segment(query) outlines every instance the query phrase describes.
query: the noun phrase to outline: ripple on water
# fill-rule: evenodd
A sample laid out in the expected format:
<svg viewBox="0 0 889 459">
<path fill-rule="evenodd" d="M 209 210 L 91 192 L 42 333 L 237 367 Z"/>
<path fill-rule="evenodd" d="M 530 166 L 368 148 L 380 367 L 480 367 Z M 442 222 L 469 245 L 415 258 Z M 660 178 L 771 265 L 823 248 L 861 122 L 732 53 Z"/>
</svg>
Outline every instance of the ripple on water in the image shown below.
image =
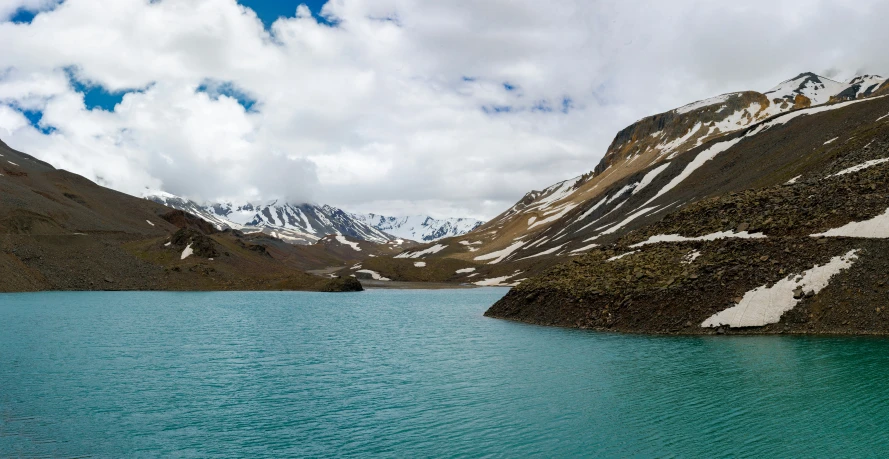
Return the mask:
<svg viewBox="0 0 889 459">
<path fill-rule="evenodd" d="M 481 317 L 484 310 L 506 292 L 502 289 L 436 291 L 372 291 L 350 294 L 283 293 L 53 293 L 0 295 L 0 456 L 74 457 L 167 456 L 199 457 L 556 456 L 866 456 L 887 449 L 889 438 L 882 421 L 889 418 L 884 386 L 889 377 L 889 340 L 861 338 L 723 337 L 644 337 L 537 327 Z"/>
</svg>

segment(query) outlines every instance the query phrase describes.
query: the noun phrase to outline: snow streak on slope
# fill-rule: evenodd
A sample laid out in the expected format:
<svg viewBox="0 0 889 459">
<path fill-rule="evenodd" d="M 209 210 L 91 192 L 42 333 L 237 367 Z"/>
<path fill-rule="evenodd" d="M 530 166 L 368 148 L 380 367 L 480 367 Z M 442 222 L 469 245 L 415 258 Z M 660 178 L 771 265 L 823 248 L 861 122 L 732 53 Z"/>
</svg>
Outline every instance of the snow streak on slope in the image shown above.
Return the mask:
<svg viewBox="0 0 889 459">
<path fill-rule="evenodd" d="M 433 246 L 423 250 L 411 252 L 405 252 L 395 256 L 394 258 L 420 258 L 424 256 L 434 254 L 439 252 L 447 247 L 447 245 L 435 244 Z"/>
<path fill-rule="evenodd" d="M 685 114 L 700 108 L 706 107 L 712 105 L 718 104 L 726 102 L 731 94 L 722 94 L 724 95 L 717 96 L 691 103 L 674 110 L 679 114 Z"/>
<path fill-rule="evenodd" d="M 833 276 L 850 267 L 857 258 L 857 250 L 852 250 L 844 255 L 832 258 L 826 265 L 817 265 L 800 275 L 792 275 L 779 281 L 771 287 L 764 285 L 746 293 L 739 304 L 714 315 L 703 322 L 700 327 L 717 327 L 721 325 L 728 325 L 732 327 L 756 327 L 779 322 L 782 315 L 795 307 L 802 297 L 800 293 L 804 292 L 817 294 L 826 287 Z"/>
<path fill-rule="evenodd" d="M 677 234 L 659 235 L 653 236 L 645 241 L 631 245 L 632 248 L 635 248 L 650 244 L 666 242 L 706 241 L 711 241 L 728 238 L 749 239 L 754 239 L 767 238 L 763 233 L 750 233 L 746 231 L 742 231 L 737 233 L 733 231 L 726 231 L 713 233 L 698 237 L 685 237 Z"/>
<path fill-rule="evenodd" d="M 518 241 L 505 248 L 504 249 L 476 257 L 475 258 L 476 261 L 481 261 L 492 260 L 487 264 L 494 264 L 498 263 L 502 261 L 525 244 L 524 242 Z"/>
<path fill-rule="evenodd" d="M 716 143 L 698 154 L 686 167 L 681 173 L 665 186 L 653 197 L 642 206 L 650 203 L 660 197 L 680 184 L 705 163 L 738 143 L 746 137 L 755 135 L 763 129 L 763 125 L 754 129 L 745 135 L 726 141 Z"/>
<path fill-rule="evenodd" d="M 851 222 L 841 227 L 832 229 L 822 233 L 811 235 L 814 237 L 824 236 L 831 237 L 848 237 L 871 238 L 889 238 L 889 208 L 886 212 L 871 219 L 859 222 Z"/>
</svg>

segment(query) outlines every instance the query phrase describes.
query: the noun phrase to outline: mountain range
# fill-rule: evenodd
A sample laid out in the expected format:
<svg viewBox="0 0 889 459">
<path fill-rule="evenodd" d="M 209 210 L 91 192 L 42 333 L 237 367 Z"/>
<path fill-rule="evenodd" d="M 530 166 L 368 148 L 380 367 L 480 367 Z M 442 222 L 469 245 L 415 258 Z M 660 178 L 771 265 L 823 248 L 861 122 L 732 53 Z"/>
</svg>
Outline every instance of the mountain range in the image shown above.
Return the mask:
<svg viewBox="0 0 889 459">
<path fill-rule="evenodd" d="M 0 266 L 7 290 L 48 289 L 181 288 L 191 282 L 204 286 L 353 290 L 352 276 L 366 282 L 436 282 L 515 287 L 485 313 L 489 316 L 546 325 L 672 334 L 765 333 L 888 334 L 885 303 L 889 284 L 889 174 L 889 82 L 876 75 L 863 75 L 843 83 L 805 72 L 765 92 L 747 91 L 724 94 L 641 119 L 618 132 L 600 162 L 590 171 L 527 195 L 485 224 L 461 219 L 436 221 L 423 217 L 399 218 L 353 214 L 328 206 L 279 204 L 203 205 L 165 193 L 148 193 L 151 201 L 122 195 L 3 146 L 0 173 L 0 229 L 5 238 Z M 107 280 L 119 271 L 126 283 Z"/>
<path fill-rule="evenodd" d="M 484 222 L 467 218 L 452 218 L 438 219 L 428 216 L 393 217 L 373 214 L 354 214 L 332 206 L 306 203 L 296 204 L 273 202 L 265 204 L 245 204 L 219 203 L 203 204 L 165 192 L 145 190 L 143 198 L 198 216 L 220 228 L 229 228 L 251 232 L 262 232 L 294 244 L 308 245 L 316 242 L 327 235 L 337 234 L 372 242 L 384 243 L 401 238 L 421 242 L 431 242 L 442 238 L 462 235 L 476 228 Z"/>
</svg>

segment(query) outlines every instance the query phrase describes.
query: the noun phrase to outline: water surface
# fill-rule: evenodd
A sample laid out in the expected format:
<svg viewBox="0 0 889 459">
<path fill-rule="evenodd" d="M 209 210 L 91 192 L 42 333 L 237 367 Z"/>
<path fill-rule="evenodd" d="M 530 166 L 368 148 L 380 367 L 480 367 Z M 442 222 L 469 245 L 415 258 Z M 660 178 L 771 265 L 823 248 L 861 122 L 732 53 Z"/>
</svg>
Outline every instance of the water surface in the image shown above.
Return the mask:
<svg viewBox="0 0 889 459">
<path fill-rule="evenodd" d="M 860 338 L 739 337 L 647 337 L 539 327 L 485 318 L 481 314 L 506 291 L 492 288 L 471 290 L 375 290 L 351 294 L 281 293 L 51 293 L 0 295 L 0 456 L 101 457 L 561 457 L 722 457 L 823 457 L 876 456 L 889 449 L 889 340 Z"/>
</svg>

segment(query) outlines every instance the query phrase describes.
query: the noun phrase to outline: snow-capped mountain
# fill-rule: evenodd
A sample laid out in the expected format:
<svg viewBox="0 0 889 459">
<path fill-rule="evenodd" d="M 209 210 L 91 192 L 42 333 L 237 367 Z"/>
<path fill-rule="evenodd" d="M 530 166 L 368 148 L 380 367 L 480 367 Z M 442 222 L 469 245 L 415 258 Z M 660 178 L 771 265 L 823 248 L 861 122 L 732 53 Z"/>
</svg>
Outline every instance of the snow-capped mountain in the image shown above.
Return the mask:
<svg viewBox="0 0 889 459">
<path fill-rule="evenodd" d="M 198 216 L 220 228 L 229 228 L 250 232 L 262 232 L 294 244 L 311 244 L 328 235 L 342 235 L 371 242 L 384 243 L 399 238 L 422 242 L 432 241 L 445 237 L 462 235 L 482 224 L 479 220 L 464 218 L 437 219 L 426 216 L 392 217 L 373 214 L 354 214 L 328 205 L 280 203 L 276 201 L 265 204 L 248 204 L 216 203 L 203 205 L 191 200 L 161 191 L 145 191 L 143 198 L 191 213 Z"/>
<path fill-rule="evenodd" d="M 396 217 L 386 216 L 371 213 L 362 215 L 353 215 L 358 219 L 365 222 L 371 226 L 388 234 L 402 238 L 422 242 L 429 242 L 448 237 L 459 236 L 469 232 L 483 224 L 482 221 L 469 218 L 450 218 L 438 219 L 428 216 L 419 215 L 403 217 Z"/>
<path fill-rule="evenodd" d="M 473 238 L 460 241 L 478 243 L 465 248 L 481 260 L 489 257 L 512 254 L 514 259 L 533 256 L 542 259 L 559 251 L 581 253 L 580 249 L 598 245 L 589 237 L 598 234 L 609 236 L 617 232 L 605 222 L 614 218 L 634 221 L 654 212 L 654 208 L 619 208 L 621 203 L 648 194 L 655 182 L 679 173 L 670 171 L 686 163 L 681 159 L 686 153 L 715 143 L 720 148 L 729 148 L 741 132 L 781 116 L 800 116 L 810 112 L 819 113 L 840 107 L 843 103 L 889 94 L 889 81 L 877 75 L 857 76 L 844 83 L 835 81 L 812 73 L 803 73 L 764 92 L 748 91 L 729 93 L 690 103 L 678 108 L 643 118 L 619 131 L 601 161 L 593 171 L 527 194 L 514 205 L 473 232 Z M 573 241 L 567 226 L 572 226 L 574 233 L 586 235 L 588 240 Z M 677 195 L 676 206 L 690 198 Z M 636 216 L 631 210 L 646 211 Z"/>
<path fill-rule="evenodd" d="M 852 80 L 848 83 L 841 83 L 809 72 L 803 73 L 794 78 L 782 82 L 773 88 L 764 93 L 770 100 L 779 99 L 784 99 L 792 104 L 797 95 L 801 95 L 806 97 L 811 101 L 811 105 L 817 105 L 828 102 L 830 98 L 844 90 L 852 84 Z"/>
<path fill-rule="evenodd" d="M 371 226 L 352 214 L 332 206 L 311 204 L 282 204 L 275 201 L 265 204 L 249 204 L 237 205 L 230 203 L 199 204 L 194 201 L 164 192 L 148 191 L 142 195 L 146 199 L 194 214 L 222 228 L 230 228 L 250 232 L 262 232 L 294 244 L 313 244 L 325 236 L 333 234 L 343 235 L 372 242 L 385 243 L 393 239 L 390 235 Z"/>
<path fill-rule="evenodd" d="M 854 78 L 849 81 L 846 88 L 842 91 L 831 97 L 831 101 L 840 102 L 838 101 L 852 100 L 873 95 L 887 80 L 879 75 L 862 75 Z"/>
</svg>

